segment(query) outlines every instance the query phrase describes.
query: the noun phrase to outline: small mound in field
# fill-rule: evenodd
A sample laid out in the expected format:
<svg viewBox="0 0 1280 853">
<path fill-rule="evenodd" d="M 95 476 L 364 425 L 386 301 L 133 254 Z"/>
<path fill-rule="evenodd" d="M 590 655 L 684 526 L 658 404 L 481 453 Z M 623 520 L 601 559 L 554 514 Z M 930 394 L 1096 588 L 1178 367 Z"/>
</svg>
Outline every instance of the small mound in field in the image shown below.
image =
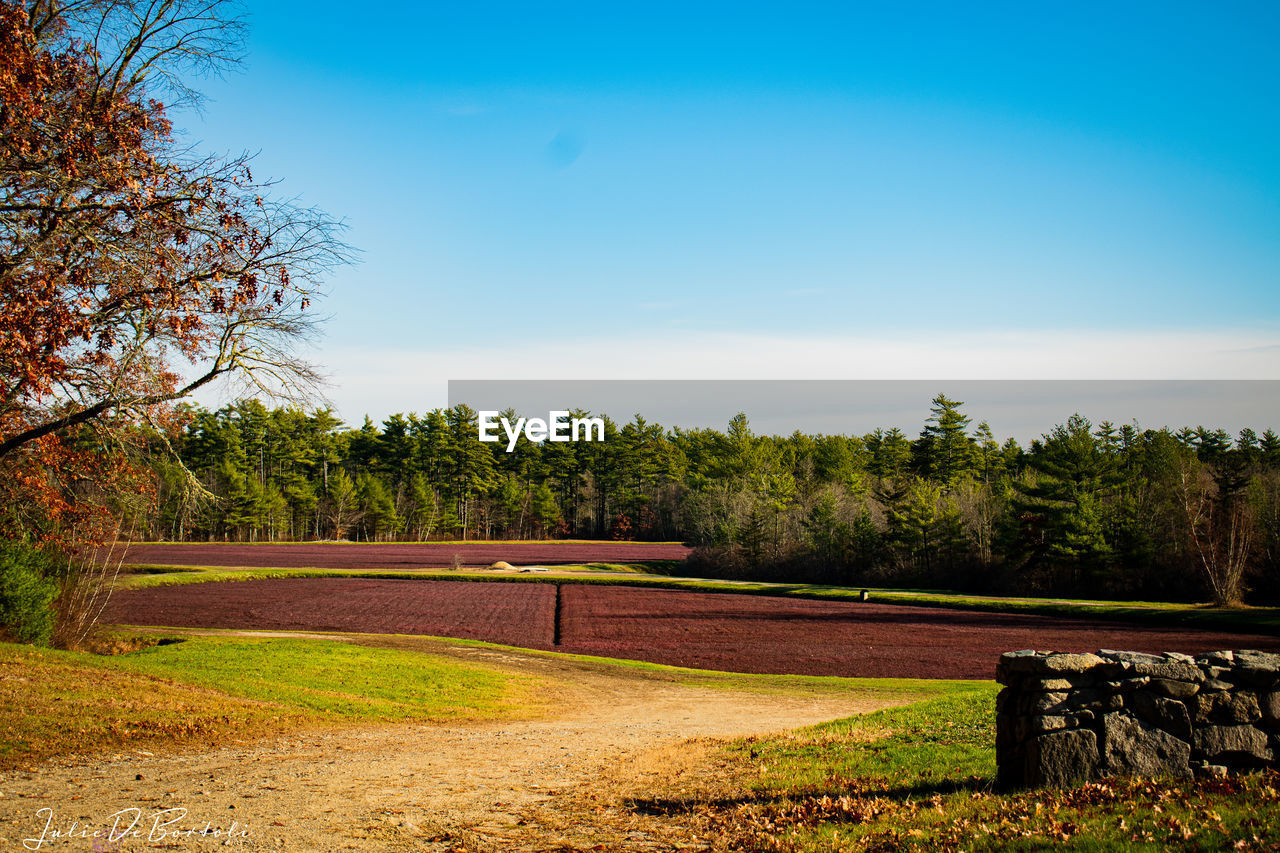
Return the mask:
<svg viewBox="0 0 1280 853">
<path fill-rule="evenodd" d="M 514 566 L 505 561 L 496 561 L 488 567 L 492 570 L 515 570 Z"/>
</svg>

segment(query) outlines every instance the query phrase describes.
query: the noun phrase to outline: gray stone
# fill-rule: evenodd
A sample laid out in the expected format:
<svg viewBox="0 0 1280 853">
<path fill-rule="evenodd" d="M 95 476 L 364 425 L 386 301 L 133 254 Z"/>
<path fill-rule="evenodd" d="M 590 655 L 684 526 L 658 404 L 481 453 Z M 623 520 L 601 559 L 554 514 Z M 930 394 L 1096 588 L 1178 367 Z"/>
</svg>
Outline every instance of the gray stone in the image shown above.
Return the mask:
<svg viewBox="0 0 1280 853">
<path fill-rule="evenodd" d="M 1024 694 L 1019 712 L 1029 715 L 1037 715 L 1050 714 L 1065 710 L 1069 708 L 1067 700 L 1069 695 L 1067 692 L 1040 692 Z"/>
<path fill-rule="evenodd" d="M 1072 654 L 1064 652 L 1055 652 L 1048 654 L 1026 654 L 1019 652 L 1006 652 L 1000 656 L 1000 668 L 1011 674 L 1018 672 L 1029 675 L 1064 675 L 1079 674 L 1103 661 L 1095 654 Z"/>
<path fill-rule="evenodd" d="M 1022 742 L 1028 738 L 1031 717 L 1019 715 L 1014 720 L 1012 727 L 1013 738 L 1018 742 Z"/>
<path fill-rule="evenodd" d="M 1280 655 L 1251 650 L 1235 652 L 1236 665 L 1233 671 L 1234 681 L 1256 689 L 1269 690 L 1275 686 L 1280 675 Z"/>
<path fill-rule="evenodd" d="M 1197 663 L 1206 663 L 1213 666 L 1217 666 L 1230 667 L 1234 662 L 1234 653 L 1230 650 L 1220 650 L 1222 651 L 1211 652 L 1197 659 Z"/>
<path fill-rule="evenodd" d="M 1271 761 L 1273 754 L 1265 734 L 1252 726 L 1244 725 L 1234 726 L 1208 726 L 1195 732 L 1194 743 L 1197 750 L 1209 760 L 1232 765 L 1256 765 Z"/>
<path fill-rule="evenodd" d="M 1174 680 L 1156 678 L 1151 680 L 1150 685 L 1153 690 L 1169 698 L 1181 700 L 1189 699 L 1198 693 L 1200 689 L 1200 685 Z"/>
<path fill-rule="evenodd" d="M 1069 690 L 1078 685 L 1072 679 L 1062 678 L 1031 678 L 1022 683 L 1022 688 L 1029 691 L 1044 691 L 1048 692 Z"/>
<path fill-rule="evenodd" d="M 1038 665 L 1033 671 L 1037 674 L 1046 675 L 1069 674 L 1083 674 L 1093 667 L 1104 663 L 1103 659 L 1096 655 L 1089 653 L 1080 654 L 1068 653 L 1056 653 L 1044 657 L 1034 658 Z"/>
<path fill-rule="evenodd" d="M 1195 719 L 1197 723 L 1251 723 L 1260 720 L 1262 715 L 1255 695 L 1247 692 L 1232 692 L 1222 691 L 1213 693 L 1198 695 L 1195 700 Z"/>
<path fill-rule="evenodd" d="M 1061 696 L 1065 697 L 1059 704 L 1045 707 L 1037 712 L 1030 709 L 1031 700 L 1025 696 L 1023 700 L 1024 713 L 1057 713 L 1078 712 L 1084 710 L 1098 710 L 1103 708 L 1107 703 L 1113 699 L 1118 702 L 1122 700 L 1109 691 L 1093 688 L 1078 688 L 1074 690 L 1047 694 L 1028 694 L 1028 697 L 1055 696 Z M 1042 700 L 1047 703 L 1048 699 Z"/>
<path fill-rule="evenodd" d="M 1074 715 L 1043 715 L 1030 718 L 1027 728 L 1029 734 L 1036 735 L 1068 728 L 1074 727 L 1076 723 Z"/>
<path fill-rule="evenodd" d="M 1183 740 L 1189 741 L 1191 737 L 1191 719 L 1187 708 L 1183 703 L 1142 690 L 1132 697 L 1130 705 L 1140 718 Z"/>
<path fill-rule="evenodd" d="M 1171 679 L 1192 682 L 1199 682 L 1204 680 L 1205 676 L 1202 670 L 1193 664 L 1173 661 L 1163 661 L 1158 663 L 1142 664 L 1136 664 L 1133 668 L 1134 674 L 1149 676 L 1155 678 Z"/>
<path fill-rule="evenodd" d="M 1103 649 L 1098 651 L 1099 656 L 1108 660 L 1132 665 L 1141 663 L 1152 664 L 1165 662 L 1162 656 L 1136 652 Z"/>
<path fill-rule="evenodd" d="M 1228 768 L 1223 765 L 1217 765 L 1204 762 L 1199 762 L 1194 768 L 1195 775 L 1210 778 L 1225 778 L 1228 772 Z"/>
<path fill-rule="evenodd" d="M 1098 757 L 1097 738 L 1093 731 L 1085 729 L 1076 729 L 1049 733 L 1028 741 L 1025 747 L 1026 772 L 1024 778 L 1025 784 L 1033 786 L 1064 786 L 1094 778 L 1097 774 Z"/>
<path fill-rule="evenodd" d="M 997 697 L 996 753 L 1001 785 L 1060 785 L 1108 774 L 1186 775 L 1192 771 L 1191 755 L 1196 756 L 1195 774 L 1205 775 L 1255 767 L 1280 765 L 1280 654 L 1250 650 L 1214 652 L 1196 659 L 1170 651 L 1161 655 L 1105 650 L 1095 655 L 1026 651 L 1002 656 L 997 676 L 1006 686 Z"/>
<path fill-rule="evenodd" d="M 1010 745 L 1018 740 L 1015 730 L 1016 725 L 1020 718 L 1012 715 L 998 712 L 996 716 L 996 741 L 997 749 Z"/>
<path fill-rule="evenodd" d="M 1274 722 L 1280 719 L 1280 691 L 1272 691 L 1259 696 L 1259 704 L 1261 713 L 1266 720 Z"/>
<path fill-rule="evenodd" d="M 1172 735 L 1126 714 L 1114 713 L 1103 717 L 1103 742 L 1102 765 L 1108 773 L 1126 775 L 1135 774 L 1146 776 L 1190 776 L 1190 746 Z"/>
<path fill-rule="evenodd" d="M 1007 684 L 1011 675 L 1039 672 L 1038 656 L 1036 650 L 1026 649 L 1010 652 L 1006 652 L 1002 654 L 997 666 L 997 680 L 1003 684 Z"/>
<path fill-rule="evenodd" d="M 1236 666 L 1251 669 L 1262 669 L 1280 673 L 1280 654 L 1251 650 L 1241 650 L 1234 653 L 1234 661 Z"/>
</svg>

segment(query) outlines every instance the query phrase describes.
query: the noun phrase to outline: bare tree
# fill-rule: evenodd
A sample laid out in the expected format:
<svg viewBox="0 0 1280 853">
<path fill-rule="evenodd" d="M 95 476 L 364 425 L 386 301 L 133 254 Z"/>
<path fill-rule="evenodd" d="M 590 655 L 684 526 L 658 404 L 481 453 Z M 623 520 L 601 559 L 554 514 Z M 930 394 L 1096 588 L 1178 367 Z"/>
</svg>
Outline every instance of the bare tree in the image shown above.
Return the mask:
<svg viewBox="0 0 1280 853">
<path fill-rule="evenodd" d="M 1187 457 L 1180 464 L 1178 486 L 1190 548 L 1210 585 L 1216 604 L 1233 605 L 1240 603 L 1245 592 L 1244 580 L 1253 548 L 1255 522 L 1252 508 L 1242 495 L 1222 488 L 1208 468 L 1193 458 Z"/>
</svg>

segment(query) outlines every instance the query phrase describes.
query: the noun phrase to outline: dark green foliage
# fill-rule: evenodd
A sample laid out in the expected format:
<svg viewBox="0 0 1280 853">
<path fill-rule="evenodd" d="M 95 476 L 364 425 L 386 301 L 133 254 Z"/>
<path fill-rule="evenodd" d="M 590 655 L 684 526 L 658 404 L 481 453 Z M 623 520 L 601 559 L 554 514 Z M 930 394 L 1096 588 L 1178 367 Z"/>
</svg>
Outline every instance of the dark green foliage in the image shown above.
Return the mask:
<svg viewBox="0 0 1280 853">
<path fill-rule="evenodd" d="M 1111 544 L 1117 509 L 1114 498 L 1121 479 L 1115 443 L 1105 429 L 1100 437 L 1092 432 L 1090 421 L 1076 414 L 1049 433 L 1027 462 L 1035 476 L 1016 485 L 1019 497 L 1015 504 L 1029 523 L 1023 545 L 1029 564 L 1044 575 L 1050 587 L 1066 589 L 1088 584 L 1104 583 L 1117 558 Z"/>
<path fill-rule="evenodd" d="M 58 593 L 58 585 L 54 579 L 58 565 L 57 559 L 23 543 L 0 543 L 0 631 L 8 638 L 21 643 L 48 645 L 54 626 L 52 603 Z"/>
<path fill-rule="evenodd" d="M 959 482 L 975 473 L 975 462 L 981 454 L 981 449 L 973 437 L 966 433 L 971 419 L 959 412 L 962 402 L 949 399 L 944 394 L 940 394 L 931 401 L 931 413 L 919 442 L 919 468 L 921 473 L 948 489 L 954 488 Z"/>
<path fill-rule="evenodd" d="M 1273 431 L 1242 430 L 1236 439 L 1220 429 L 1142 430 L 1135 424 L 1092 423 L 1076 414 L 1024 449 L 1013 438 L 1001 442 L 985 421 L 974 427 L 963 403 L 940 394 L 931 401 L 923 429 L 914 442 L 896 427 L 860 435 L 757 436 L 741 412 L 723 429 L 669 430 L 638 415 L 620 424 L 605 416 L 605 442 L 539 442 L 520 437 L 510 454 L 505 442 L 478 442 L 476 413 L 464 406 L 403 414 L 348 430 L 329 411 L 269 410 L 252 400 L 215 410 L 191 409 L 189 426 L 170 441 L 213 499 L 196 500 L 177 466 L 154 453 L 161 504 L 140 532 L 154 538 L 256 540 L 350 538 L 364 541 L 559 537 L 683 540 L 699 549 L 699 572 L 729 577 L 844 584 L 921 585 L 997 592 L 1184 599 L 1205 596 L 1213 586 L 1211 564 L 1222 561 L 1223 524 L 1249 519 L 1248 548 L 1232 552 L 1249 563 L 1246 585 L 1265 597 L 1280 598 L 1280 567 L 1276 476 L 1280 469 L 1280 440 Z"/>
</svg>

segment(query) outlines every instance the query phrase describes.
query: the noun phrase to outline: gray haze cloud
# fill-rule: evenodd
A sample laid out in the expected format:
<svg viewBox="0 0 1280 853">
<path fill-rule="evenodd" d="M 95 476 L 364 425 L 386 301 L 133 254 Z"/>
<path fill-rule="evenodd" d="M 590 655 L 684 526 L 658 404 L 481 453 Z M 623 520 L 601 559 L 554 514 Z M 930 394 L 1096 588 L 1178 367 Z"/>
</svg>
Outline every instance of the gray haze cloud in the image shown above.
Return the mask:
<svg viewBox="0 0 1280 853">
<path fill-rule="evenodd" d="M 787 435 L 797 430 L 814 434 L 864 434 L 878 427 L 898 427 L 910 437 L 917 434 L 929 416 L 929 403 L 939 392 L 965 403 L 963 410 L 977 424 L 985 419 L 999 438 L 1013 437 L 1025 444 L 1078 412 L 1096 424 L 1105 420 L 1118 424 L 1137 422 L 1141 428 L 1196 426 L 1227 429 L 1234 435 L 1245 426 L 1261 431 L 1280 426 L 1280 381 L 1268 380 L 703 380 L 450 380 L 448 387 L 449 405 L 464 403 L 477 410 L 501 410 L 509 407 L 526 416 L 543 416 L 550 410 L 581 408 L 625 423 L 637 414 L 668 427 L 723 429 L 737 411 L 747 413 L 754 433 Z"/>
</svg>

